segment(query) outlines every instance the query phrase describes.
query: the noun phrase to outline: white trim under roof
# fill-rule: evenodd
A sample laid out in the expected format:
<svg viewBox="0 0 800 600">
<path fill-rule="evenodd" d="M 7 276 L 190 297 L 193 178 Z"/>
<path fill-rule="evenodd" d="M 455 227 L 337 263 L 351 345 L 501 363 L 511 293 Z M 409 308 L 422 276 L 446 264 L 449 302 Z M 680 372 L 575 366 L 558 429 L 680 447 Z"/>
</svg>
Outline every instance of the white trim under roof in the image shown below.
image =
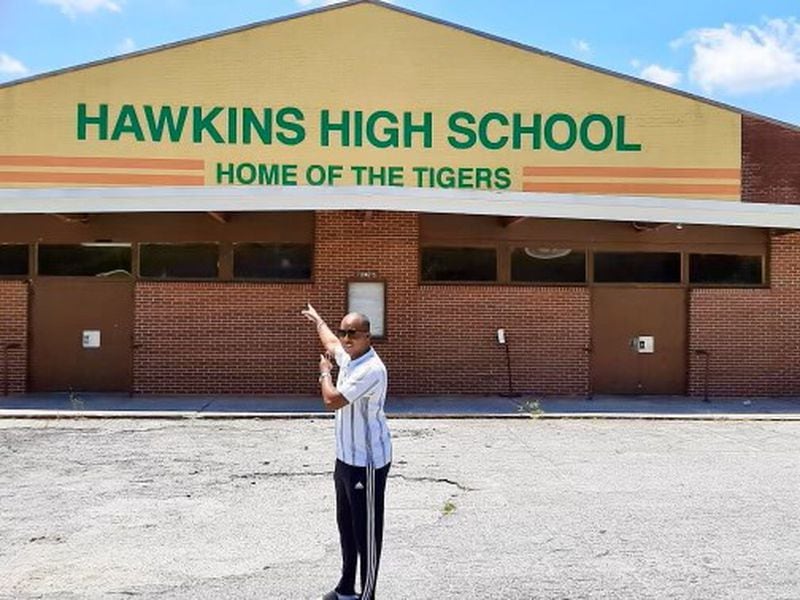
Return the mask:
<svg viewBox="0 0 800 600">
<path fill-rule="evenodd" d="M 223 212 L 341 210 L 376 210 L 564 219 L 732 226 L 800 230 L 800 204 L 793 205 L 711 200 L 696 200 L 626 196 L 557 194 L 416 188 L 277 186 L 210 186 L 206 187 L 88 188 L 0 188 L 0 214 L 45 214 L 147 212 Z"/>
</svg>

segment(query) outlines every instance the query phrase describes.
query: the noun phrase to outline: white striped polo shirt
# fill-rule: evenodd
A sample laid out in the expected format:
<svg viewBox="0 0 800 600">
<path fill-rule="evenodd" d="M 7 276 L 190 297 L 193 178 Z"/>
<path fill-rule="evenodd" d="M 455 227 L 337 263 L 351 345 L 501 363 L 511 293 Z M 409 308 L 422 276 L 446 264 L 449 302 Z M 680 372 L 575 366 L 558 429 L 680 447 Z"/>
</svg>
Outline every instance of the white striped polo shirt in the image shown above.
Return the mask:
<svg viewBox="0 0 800 600">
<path fill-rule="evenodd" d="M 381 468 L 390 462 L 392 457 L 391 438 L 384 410 L 387 391 L 388 380 L 386 367 L 372 347 L 364 354 L 353 361 L 341 345 L 336 349 L 335 358 L 339 368 L 336 388 L 347 401 L 347 405 L 336 411 L 335 422 L 337 458 L 348 465 L 362 467 L 370 466 Z"/>
</svg>

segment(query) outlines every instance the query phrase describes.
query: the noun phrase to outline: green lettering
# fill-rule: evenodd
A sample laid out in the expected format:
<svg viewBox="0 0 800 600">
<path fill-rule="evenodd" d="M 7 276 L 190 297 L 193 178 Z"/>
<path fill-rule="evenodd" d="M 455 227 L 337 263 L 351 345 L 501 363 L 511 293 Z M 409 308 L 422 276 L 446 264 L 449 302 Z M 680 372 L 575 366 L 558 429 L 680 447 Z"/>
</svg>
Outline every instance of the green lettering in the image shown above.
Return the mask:
<svg viewBox="0 0 800 600">
<path fill-rule="evenodd" d="M 238 109 L 235 107 L 229 107 L 227 111 L 228 115 L 227 121 L 228 131 L 228 136 L 227 143 L 236 144 L 238 139 Z"/>
<path fill-rule="evenodd" d="M 224 143 L 224 139 L 214 125 L 213 120 L 223 111 L 223 107 L 213 107 L 204 117 L 203 112 L 203 107 L 196 105 L 193 109 L 193 143 L 202 143 L 203 139 L 203 132 L 208 133 L 215 143 Z"/>
<path fill-rule="evenodd" d="M 495 150 L 503 148 L 508 142 L 508 135 L 501 135 L 496 141 L 492 141 L 488 135 L 488 130 L 491 123 L 496 122 L 503 126 L 508 126 L 509 122 L 507 117 L 501 113 L 491 112 L 485 115 L 481 120 L 479 126 L 479 136 L 481 143 L 485 148 Z"/>
<path fill-rule="evenodd" d="M 495 174 L 495 187 L 498 189 L 506 189 L 510 187 L 511 183 L 510 170 L 505 167 L 501 167 L 496 169 Z"/>
<path fill-rule="evenodd" d="M 267 165 L 262 163 L 258 165 L 258 182 L 262 185 L 276 185 L 280 184 L 280 165 L 276 164 Z"/>
<path fill-rule="evenodd" d="M 232 184 L 234 181 L 234 167 L 233 163 L 227 163 L 227 168 L 223 167 L 223 163 L 217 163 L 216 168 L 216 180 L 217 184 L 223 184 L 223 178 L 227 178 L 227 181 L 224 183 Z"/>
<path fill-rule="evenodd" d="M 448 141 L 451 147 L 458 149 L 468 149 L 473 147 L 477 140 L 477 136 L 476 132 L 468 127 L 460 124 L 462 121 L 469 125 L 474 125 L 476 121 L 473 115 L 464 111 L 458 111 L 450 115 L 448 123 L 449 128 L 453 133 L 463 135 L 464 139 L 459 139 L 454 135 L 448 136 Z"/>
<path fill-rule="evenodd" d="M 299 108 L 293 107 L 286 107 L 279 110 L 276 115 L 277 126 L 284 130 L 276 133 L 277 139 L 282 143 L 290 146 L 300 144 L 305 140 L 306 132 L 302 122 L 304 119 L 304 114 Z"/>
<path fill-rule="evenodd" d="M 159 111 L 158 117 L 156 118 L 153 106 L 144 104 L 143 108 L 150 136 L 153 141 L 161 141 L 166 126 L 170 142 L 179 142 L 181 138 L 186 119 L 188 112 L 188 107 L 182 105 L 178 111 L 177 121 L 170 106 L 162 106 Z"/>
<path fill-rule="evenodd" d="M 403 145 L 406 148 L 413 148 L 412 135 L 416 133 L 423 135 L 423 148 L 431 148 L 433 143 L 433 116 L 431 112 L 422 113 L 423 121 L 421 124 L 415 124 L 412 122 L 413 114 L 410 112 L 404 112 L 403 117 L 403 130 L 404 134 Z"/>
<path fill-rule="evenodd" d="M 257 170 L 254 164 L 248 163 L 241 163 L 236 168 L 236 177 L 239 183 L 248 185 L 253 183 L 256 179 L 257 175 Z"/>
<path fill-rule="evenodd" d="M 399 144 L 399 132 L 397 127 L 398 119 L 393 113 L 385 110 L 373 112 L 368 118 L 366 132 L 369 143 L 375 147 L 380 148 L 396 148 Z M 376 135 L 377 123 L 380 120 L 384 120 L 395 127 L 389 126 L 384 127 L 381 133 L 385 136 L 381 139 Z"/>
<path fill-rule="evenodd" d="M 144 135 L 134 105 L 126 104 L 122 106 L 111 137 L 112 140 L 119 140 L 122 134 L 127 133 L 133 134 L 137 141 L 144 141 Z"/>
<path fill-rule="evenodd" d="M 594 151 L 601 151 L 607 149 L 610 145 L 613 139 L 613 126 L 610 120 L 607 116 L 600 114 L 591 114 L 582 121 L 580 128 L 580 139 L 583 146 L 589 150 Z M 589 129 L 593 123 L 598 123 L 601 125 L 603 134 L 602 139 L 598 142 L 593 142 L 589 136 Z"/>
<path fill-rule="evenodd" d="M 617 151 L 641 151 L 642 147 L 640 143 L 627 143 L 625 140 L 625 116 L 620 115 L 616 117 L 617 125 L 617 140 L 616 147 Z"/>
<path fill-rule="evenodd" d="M 545 142 L 547 146 L 554 150 L 563 151 L 571 149 L 574 145 L 577 139 L 577 125 L 573 117 L 564 113 L 555 113 L 548 118 L 545 124 L 544 133 Z M 565 141 L 560 142 L 555 139 L 554 132 L 555 126 L 559 123 L 564 123 L 567 127 L 567 137 Z"/>
<path fill-rule="evenodd" d="M 538 150 L 541 148 L 541 114 L 532 114 L 532 123 L 529 125 L 523 125 L 522 120 L 522 115 L 514 112 L 513 117 L 512 130 L 513 140 L 512 147 L 515 149 L 522 149 L 522 135 L 531 135 L 531 149 Z"/>
<path fill-rule="evenodd" d="M 330 145 L 330 133 L 337 132 L 341 134 L 341 145 L 345 147 L 349 146 L 350 138 L 350 116 L 349 111 L 342 111 L 341 118 L 341 122 L 335 123 L 330 120 L 330 110 L 324 109 L 321 113 L 320 133 L 321 137 L 320 143 L 322 147 L 326 147 Z"/>
<path fill-rule="evenodd" d="M 100 112 L 98 116 L 88 116 L 85 102 L 77 104 L 77 138 L 84 141 L 87 137 L 87 126 L 92 125 L 98 126 L 98 140 L 106 140 L 108 133 L 108 104 L 100 104 L 98 108 Z"/>
<path fill-rule="evenodd" d="M 353 146 L 358 147 L 363 147 L 363 137 L 364 133 L 363 126 L 363 111 L 355 111 L 353 114 L 353 131 L 354 135 Z"/>
<path fill-rule="evenodd" d="M 476 170 L 476 188 L 481 189 L 492 189 L 492 171 L 490 168 L 482 167 L 478 167 Z"/>
<path fill-rule="evenodd" d="M 268 145 L 272 143 L 272 108 L 263 108 L 263 120 L 260 120 L 252 108 L 244 108 L 242 114 L 242 142 L 245 144 L 251 144 L 253 130 L 263 144 Z"/>
<path fill-rule="evenodd" d="M 438 187 L 447 188 L 453 188 L 455 185 L 455 170 L 451 167 L 443 167 L 436 171 L 436 182 Z"/>
</svg>

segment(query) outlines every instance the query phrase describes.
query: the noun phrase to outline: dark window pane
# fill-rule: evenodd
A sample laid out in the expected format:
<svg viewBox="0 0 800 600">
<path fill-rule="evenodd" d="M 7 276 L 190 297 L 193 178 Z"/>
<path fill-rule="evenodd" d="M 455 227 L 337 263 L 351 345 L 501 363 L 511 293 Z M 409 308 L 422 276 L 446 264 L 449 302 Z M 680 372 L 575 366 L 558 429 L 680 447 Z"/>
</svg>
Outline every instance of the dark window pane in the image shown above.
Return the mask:
<svg viewBox="0 0 800 600">
<path fill-rule="evenodd" d="M 306 280 L 311 279 L 313 246 L 306 244 L 284 244 L 245 243 L 234 246 L 234 278 L 253 279 Z"/>
<path fill-rule="evenodd" d="M 551 249 L 527 247 L 513 249 L 511 257 L 511 280 L 517 282 L 566 283 L 585 283 L 585 252 L 566 249 Z"/>
<path fill-rule="evenodd" d="M 762 261 L 762 256 L 725 255 L 721 254 L 690 254 L 690 283 L 754 285 L 759 285 L 763 284 Z"/>
<path fill-rule="evenodd" d="M 28 246 L 21 244 L 0 245 L 0 276 L 23 276 L 28 274 Z"/>
<path fill-rule="evenodd" d="M 496 249 L 472 248 L 423 248 L 421 259 L 421 277 L 423 281 L 495 281 L 497 277 L 496 264 Z"/>
<path fill-rule="evenodd" d="M 80 245 L 40 245 L 38 249 L 38 274 L 45 276 L 131 276 L 131 247 L 126 245 L 82 244 Z"/>
<path fill-rule="evenodd" d="M 633 283 L 679 283 L 681 279 L 681 261 L 679 253 L 663 253 L 649 252 L 645 253 L 605 252 L 596 252 L 594 256 L 594 278 L 596 282 Z"/>
<path fill-rule="evenodd" d="M 214 244 L 142 244 L 140 248 L 140 273 L 142 277 L 153 278 L 198 279 L 213 279 L 218 277 L 218 246 Z"/>
</svg>

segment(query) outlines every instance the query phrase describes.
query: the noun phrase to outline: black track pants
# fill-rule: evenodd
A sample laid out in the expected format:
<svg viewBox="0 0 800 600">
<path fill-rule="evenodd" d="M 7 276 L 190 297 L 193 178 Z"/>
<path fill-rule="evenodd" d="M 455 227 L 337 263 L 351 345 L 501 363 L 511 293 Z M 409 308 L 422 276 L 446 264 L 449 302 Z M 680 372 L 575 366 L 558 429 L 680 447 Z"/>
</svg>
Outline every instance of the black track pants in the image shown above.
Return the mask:
<svg viewBox="0 0 800 600">
<path fill-rule="evenodd" d="M 360 559 L 360 580 L 363 600 L 373 600 L 381 551 L 384 520 L 384 495 L 390 464 L 378 469 L 370 467 L 354 467 L 337 460 L 335 465 L 334 478 L 336 494 L 337 518 L 343 562 L 341 578 L 336 588 L 337 592 L 344 595 L 354 595 L 357 560 Z"/>
</svg>

